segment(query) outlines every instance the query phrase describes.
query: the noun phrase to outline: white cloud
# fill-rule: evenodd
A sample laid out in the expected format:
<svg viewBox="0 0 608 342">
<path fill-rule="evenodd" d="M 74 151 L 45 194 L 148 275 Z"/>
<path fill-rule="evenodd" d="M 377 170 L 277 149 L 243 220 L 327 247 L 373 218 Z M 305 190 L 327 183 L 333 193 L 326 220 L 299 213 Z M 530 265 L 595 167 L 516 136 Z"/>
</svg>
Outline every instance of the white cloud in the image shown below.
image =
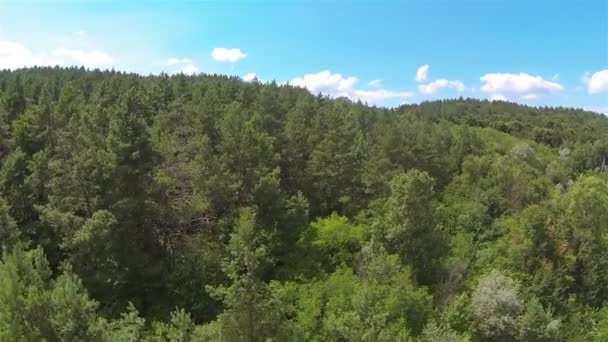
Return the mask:
<svg viewBox="0 0 608 342">
<path fill-rule="evenodd" d="M 427 84 L 418 86 L 419 92 L 423 94 L 433 94 L 437 92 L 442 89 L 449 88 L 457 90 L 455 91 L 461 92 L 465 90 L 465 86 L 462 82 L 457 80 L 452 80 L 440 79 Z"/>
<path fill-rule="evenodd" d="M 498 95 L 492 95 L 490 98 L 490 100 L 495 101 L 508 101 L 508 99 L 502 95 L 496 94 Z"/>
<path fill-rule="evenodd" d="M 84 36 L 88 33 L 86 31 L 82 30 L 76 32 L 73 34 L 80 36 Z"/>
<path fill-rule="evenodd" d="M 587 73 L 583 76 L 583 80 L 587 86 L 587 90 L 589 94 L 595 94 L 604 92 L 608 93 L 608 68 L 600 71 L 596 72 L 589 76 L 589 73 Z"/>
<path fill-rule="evenodd" d="M 428 73 L 430 66 L 428 65 L 423 65 L 418 68 L 416 74 L 416 81 L 421 82 L 426 81 L 428 74 Z"/>
<path fill-rule="evenodd" d="M 223 62 L 231 62 L 233 63 L 248 56 L 238 48 L 226 49 L 228 48 L 214 48 L 212 52 L 212 58 L 218 61 Z"/>
<path fill-rule="evenodd" d="M 584 107 L 583 109 L 588 111 L 592 111 L 594 112 L 603 114 L 608 115 L 608 106 L 603 106 L 605 107 L 599 106 L 591 106 L 587 107 Z"/>
<path fill-rule="evenodd" d="M 528 100 L 536 99 L 539 96 L 535 94 L 526 94 L 528 95 L 524 95 L 520 98 Z"/>
<path fill-rule="evenodd" d="M 405 92 L 393 91 L 382 89 L 372 91 L 364 90 L 354 90 L 353 92 L 354 96 L 350 96 L 351 99 L 374 104 L 379 104 L 386 100 L 412 97 L 415 94 L 411 92 Z"/>
<path fill-rule="evenodd" d="M 505 73 L 491 73 L 483 75 L 480 79 L 482 83 L 481 90 L 484 92 L 493 96 L 500 96 L 509 100 L 522 99 L 533 99 L 545 95 L 560 91 L 564 89 L 562 85 L 558 83 L 546 80 L 539 76 L 535 76 L 524 73 L 515 74 Z"/>
<path fill-rule="evenodd" d="M 199 73 L 200 71 L 198 67 L 192 64 L 187 64 L 172 72 L 176 74 L 194 75 Z"/>
<path fill-rule="evenodd" d="M 24 67 L 39 66 L 56 66 L 79 65 L 87 67 L 96 67 L 112 65 L 114 61 L 113 57 L 106 53 L 101 51 L 86 51 L 78 49 L 58 48 L 52 51 L 52 53 L 40 52 L 36 53 L 18 43 L 10 41 L 0 41 L 0 69 L 15 69 Z"/>
<path fill-rule="evenodd" d="M 302 77 L 298 77 L 291 80 L 288 84 L 305 88 L 314 94 L 320 93 L 332 97 L 346 97 L 354 101 L 360 100 L 364 102 L 375 104 L 381 104 L 383 101 L 391 99 L 402 99 L 414 96 L 412 92 L 404 92 L 381 89 L 371 91 L 365 90 L 355 89 L 355 85 L 359 82 L 356 77 L 345 77 L 338 73 L 332 73 L 329 69 L 315 74 L 307 74 Z"/>
<path fill-rule="evenodd" d="M 249 73 L 245 75 L 241 78 L 246 82 L 250 82 L 257 78 L 257 77 L 256 73 Z"/>
<path fill-rule="evenodd" d="M 188 58 L 183 58 L 181 59 L 173 57 L 174 58 L 170 58 L 166 61 L 166 65 L 171 66 L 181 64 L 186 64 L 194 62 L 190 59 Z"/>
<path fill-rule="evenodd" d="M 53 51 L 53 55 L 60 58 L 65 58 L 74 61 L 76 64 L 85 66 L 86 67 L 105 66 L 113 64 L 113 58 L 108 54 L 104 52 L 100 51 L 90 51 L 90 52 L 77 49 L 59 48 Z"/>
<path fill-rule="evenodd" d="M 333 74 L 328 69 L 315 74 L 307 74 L 302 77 L 295 78 L 289 82 L 292 85 L 306 88 L 315 94 L 320 93 L 327 94 L 334 97 L 347 96 L 352 90 L 353 86 L 357 83 L 357 79 L 354 77 L 349 77 L 345 78 L 340 74 Z"/>
<path fill-rule="evenodd" d="M 17 43 L 9 41 L 0 41 L 0 69 L 16 69 L 22 67 L 38 65 L 49 65 L 49 62 L 45 56 L 41 55 L 36 55 L 31 51 L 25 47 Z"/>
<path fill-rule="evenodd" d="M 165 63 L 166 67 L 167 65 L 175 68 L 168 73 L 175 74 L 179 74 L 192 75 L 196 74 L 200 72 L 199 68 L 195 65 L 192 59 L 188 58 L 179 58 L 173 57 L 168 59 Z"/>
<path fill-rule="evenodd" d="M 368 86 L 374 87 L 378 87 L 382 85 L 382 80 L 378 79 L 377 79 L 370 81 L 368 84 Z"/>
</svg>

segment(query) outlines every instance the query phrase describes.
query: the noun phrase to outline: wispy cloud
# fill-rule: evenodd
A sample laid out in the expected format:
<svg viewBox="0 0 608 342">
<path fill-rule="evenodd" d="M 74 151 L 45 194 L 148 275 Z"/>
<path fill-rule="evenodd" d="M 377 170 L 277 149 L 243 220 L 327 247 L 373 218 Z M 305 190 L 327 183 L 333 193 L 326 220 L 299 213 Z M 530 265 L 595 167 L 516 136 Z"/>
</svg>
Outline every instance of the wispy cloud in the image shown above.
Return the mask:
<svg viewBox="0 0 608 342">
<path fill-rule="evenodd" d="M 422 82 L 426 81 L 430 67 L 429 65 L 422 65 L 424 66 L 420 66 L 417 70 L 415 80 L 418 82 Z"/>
<path fill-rule="evenodd" d="M 168 59 L 165 63 L 166 66 L 173 67 L 168 73 L 174 74 L 178 74 L 180 73 L 190 75 L 196 74 L 200 72 L 200 70 L 194 63 L 192 59 L 188 58 L 181 58 L 173 57 Z"/>
<path fill-rule="evenodd" d="M 74 61 L 76 64 L 81 65 L 88 67 L 99 66 L 105 66 L 113 64 L 114 60 L 113 57 L 106 53 L 101 51 L 86 51 L 78 49 L 58 48 L 53 51 L 53 55 L 60 58 L 64 58 L 68 60 Z"/>
<path fill-rule="evenodd" d="M 12 41 L 0 41 L 0 69 L 15 69 L 23 67 L 38 66 L 53 66 L 57 65 L 62 66 L 76 65 L 88 67 L 100 67 L 109 66 L 114 64 L 114 58 L 108 53 L 98 50 L 86 50 L 61 47 L 55 49 L 50 53 L 42 51 L 40 52 L 34 52 L 23 45 Z"/>
<path fill-rule="evenodd" d="M 183 59 L 172 57 L 174 58 L 169 58 L 166 63 L 166 65 L 171 66 L 181 64 L 189 64 L 193 62 L 192 59 L 186 58 L 181 58 Z"/>
<path fill-rule="evenodd" d="M 608 106 L 588 106 L 583 108 L 585 110 L 603 114 L 608 115 Z"/>
<path fill-rule="evenodd" d="M 455 80 L 440 79 L 426 84 L 418 86 L 419 92 L 423 94 L 434 94 L 443 89 L 453 89 L 459 92 L 465 91 L 465 86 L 461 81 Z"/>
<path fill-rule="evenodd" d="M 382 85 L 382 80 L 378 79 L 377 79 L 370 81 L 368 84 L 368 86 L 374 87 L 378 87 Z"/>
<path fill-rule="evenodd" d="M 338 73 L 333 73 L 329 70 L 325 70 L 315 74 L 307 74 L 303 76 L 292 79 L 288 84 L 305 88 L 315 94 L 319 93 L 333 97 L 346 97 L 355 101 L 359 100 L 373 104 L 383 104 L 383 101 L 394 99 L 402 99 L 414 96 L 414 93 L 410 92 L 381 89 L 375 90 L 366 90 L 356 89 L 355 87 L 358 82 L 358 78 L 351 76 L 345 77 Z"/>
</svg>

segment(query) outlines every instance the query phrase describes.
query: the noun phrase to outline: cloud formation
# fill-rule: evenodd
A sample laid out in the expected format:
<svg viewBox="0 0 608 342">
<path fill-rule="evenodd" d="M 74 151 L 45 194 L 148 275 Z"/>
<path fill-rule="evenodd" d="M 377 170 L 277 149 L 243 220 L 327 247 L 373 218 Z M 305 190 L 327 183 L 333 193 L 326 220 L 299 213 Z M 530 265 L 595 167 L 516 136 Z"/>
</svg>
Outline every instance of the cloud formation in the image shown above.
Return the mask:
<svg viewBox="0 0 608 342">
<path fill-rule="evenodd" d="M 465 86 L 461 81 L 455 80 L 440 79 L 427 84 L 419 85 L 418 88 L 419 92 L 423 94 L 434 94 L 443 89 L 453 89 L 459 92 L 465 91 Z"/>
<path fill-rule="evenodd" d="M 49 61 L 47 60 L 47 56 L 41 55 L 36 55 L 22 45 L 9 41 L 0 41 L 0 68 L 5 69 L 16 69 L 22 67 L 37 65 L 49 65 Z"/>
<path fill-rule="evenodd" d="M 347 96 L 357 82 L 357 78 L 353 77 L 344 77 L 338 73 L 332 73 L 329 69 L 315 74 L 306 74 L 302 77 L 297 77 L 290 81 L 290 84 L 306 88 L 313 93 L 321 93 L 336 97 Z"/>
<path fill-rule="evenodd" d="M 493 94 L 490 98 L 491 101 L 509 101 L 505 96 L 498 94 L 494 95 Z"/>
<path fill-rule="evenodd" d="M 421 66 L 417 69 L 416 76 L 415 78 L 417 82 L 422 82 L 426 81 L 430 67 L 429 65 L 425 65 Z"/>
<path fill-rule="evenodd" d="M 355 89 L 355 85 L 358 83 L 358 79 L 352 76 L 345 77 L 338 73 L 333 73 L 329 70 L 325 70 L 315 74 L 308 74 L 293 79 L 288 83 L 294 86 L 302 87 L 308 89 L 311 93 L 316 94 L 320 93 L 332 97 L 346 97 L 354 101 L 360 100 L 364 102 L 375 104 L 381 104 L 383 101 L 391 99 L 402 99 L 410 97 L 415 94 L 408 92 L 394 91 L 382 89 L 374 90 L 367 90 Z"/>
<path fill-rule="evenodd" d="M 481 90 L 491 96 L 491 98 L 498 98 L 512 100 L 518 100 L 534 99 L 546 95 L 561 91 L 564 89 L 562 85 L 556 82 L 548 81 L 539 76 L 535 76 L 524 73 L 515 74 L 507 73 L 490 73 L 485 75 L 480 78 L 482 83 Z"/>
<path fill-rule="evenodd" d="M 212 51 L 212 58 L 217 61 L 224 62 L 231 62 L 233 63 L 248 56 L 247 54 L 237 48 L 233 48 L 229 49 L 227 48 L 214 48 Z"/>
<path fill-rule="evenodd" d="M 593 73 L 590 77 L 587 73 L 583 78 L 583 79 L 587 86 L 587 90 L 589 94 L 608 93 L 608 69 L 606 69 Z"/>
<path fill-rule="evenodd" d="M 357 90 L 353 90 L 353 95 L 349 96 L 352 100 L 360 100 L 363 102 L 374 104 L 382 104 L 384 101 L 392 99 L 402 99 L 411 97 L 415 95 L 414 93 L 410 92 L 406 92 L 394 91 L 382 89 L 370 91 L 368 90 Z"/>
<path fill-rule="evenodd" d="M 104 52 L 100 51 L 85 51 L 78 49 L 58 48 L 53 51 L 53 56 L 73 61 L 77 64 L 87 67 L 101 66 L 105 66 L 113 64 L 113 58 L 108 54 Z"/>
<path fill-rule="evenodd" d="M 174 73 L 178 74 L 191 75 L 195 75 L 199 73 L 200 71 L 198 67 L 192 64 L 187 64 L 189 65 L 185 65 L 176 70 Z"/>
<path fill-rule="evenodd" d="M 256 73 L 249 73 L 245 75 L 241 78 L 246 82 L 250 82 L 256 79 L 257 79 L 257 77 Z"/>
<path fill-rule="evenodd" d="M 194 75 L 200 72 L 199 68 L 195 65 L 192 59 L 188 58 L 179 58 L 173 57 L 168 59 L 164 64 L 174 68 L 168 73 L 173 74 L 177 74 Z"/>
<path fill-rule="evenodd" d="M 370 81 L 368 84 L 368 86 L 374 87 L 378 87 L 382 85 L 382 80 L 378 79 L 377 79 Z"/>
<path fill-rule="evenodd" d="M 50 53 L 42 52 L 36 53 L 18 43 L 10 41 L 0 41 L 0 69 L 16 69 L 24 67 L 39 66 L 64 66 L 75 65 L 89 67 L 100 67 L 114 65 L 114 58 L 107 53 L 98 50 L 88 51 L 77 49 L 71 49 L 62 47 L 54 50 Z"/>
<path fill-rule="evenodd" d="M 583 108 L 584 110 L 591 111 L 602 114 L 607 115 L 608 115 L 608 106 L 589 106 Z"/>
<path fill-rule="evenodd" d="M 187 58 L 181 58 L 183 59 L 172 57 L 174 58 L 169 58 L 166 63 L 168 66 L 172 66 L 174 65 L 191 63 L 193 62 L 191 59 Z"/>
</svg>

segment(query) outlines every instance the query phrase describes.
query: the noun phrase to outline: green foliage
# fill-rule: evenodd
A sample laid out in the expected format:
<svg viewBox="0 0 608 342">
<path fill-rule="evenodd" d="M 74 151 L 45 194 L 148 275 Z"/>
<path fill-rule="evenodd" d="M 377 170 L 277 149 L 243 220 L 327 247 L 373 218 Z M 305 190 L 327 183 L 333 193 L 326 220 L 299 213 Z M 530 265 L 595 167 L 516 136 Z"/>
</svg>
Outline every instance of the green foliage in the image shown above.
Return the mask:
<svg viewBox="0 0 608 342">
<path fill-rule="evenodd" d="M 195 326 L 191 319 L 189 314 L 185 313 L 183 309 L 177 310 L 171 313 L 170 321 L 169 323 L 155 322 L 153 324 L 151 336 L 148 341 L 161 341 L 184 342 L 195 341 Z"/>
<path fill-rule="evenodd" d="M 4 250 L 9 250 L 19 241 L 20 231 L 19 231 L 16 223 L 10 215 L 8 206 L 4 200 L 0 197 L 0 246 L 4 252 Z"/>
<path fill-rule="evenodd" d="M 545 310 L 537 298 L 534 297 L 526 303 L 524 312 L 521 317 L 519 322 L 520 328 L 519 339 L 523 341 L 553 341 L 560 340 L 560 328 L 561 322 L 553 318 L 551 310 Z"/>
<path fill-rule="evenodd" d="M 409 270 L 401 266 L 397 257 L 381 254 L 370 256 L 360 274 L 356 274 L 350 268 L 340 268 L 325 279 L 316 282 L 300 284 L 290 283 L 280 286 L 276 286 L 274 290 L 282 300 L 282 305 L 292 311 L 291 315 L 295 315 L 294 324 L 304 340 L 325 341 L 341 340 L 374 341 L 408 340 L 409 336 L 419 334 L 426 320 L 430 316 L 429 306 L 431 298 L 425 290 L 416 288 L 413 284 Z"/>
<path fill-rule="evenodd" d="M 497 271 L 492 271 L 491 273 L 480 278 L 477 286 L 472 294 L 471 303 L 473 318 L 476 331 L 482 339 L 493 340 L 499 340 L 507 338 L 515 338 L 517 335 L 517 328 L 518 320 L 523 308 L 523 305 L 519 296 L 517 284 L 510 278 Z"/>
<path fill-rule="evenodd" d="M 608 182 L 605 177 L 593 176 L 584 176 L 577 180 L 573 186 L 564 195 L 559 202 L 558 207 L 563 213 L 560 224 L 561 228 L 559 233 L 561 238 L 564 264 L 574 279 L 573 290 L 584 298 L 584 302 L 596 305 L 604 303 L 608 298 L 608 293 L 604 285 L 608 283 L 608 275 L 602 271 L 608 267 L 608 258 L 604 252 L 608 246 Z"/>
<path fill-rule="evenodd" d="M 469 334 L 470 336 L 473 329 L 473 314 L 471 308 L 471 299 L 467 293 L 462 293 L 455 297 L 452 302 L 442 309 L 439 319 L 439 324 L 440 328 L 454 331 L 460 333 Z"/>
<path fill-rule="evenodd" d="M 374 238 L 382 242 L 388 252 L 398 254 L 403 262 L 412 265 L 418 281 L 424 284 L 430 284 L 434 279 L 438 270 L 438 258 L 444 253 L 443 240 L 437 225 L 435 196 L 433 187 L 435 181 L 425 172 L 413 170 L 406 173 L 396 174 L 390 183 L 391 193 L 385 204 L 382 215 L 374 225 Z"/>
<path fill-rule="evenodd" d="M 140 317 L 138 311 L 132 303 L 129 303 L 126 313 L 122 313 L 120 318 L 109 322 L 102 320 L 99 325 L 103 331 L 105 340 L 110 341 L 117 341 L 121 342 L 134 341 L 140 341 L 145 340 L 146 336 L 145 319 Z"/>
<path fill-rule="evenodd" d="M 268 249 L 263 231 L 256 226 L 256 212 L 249 208 L 245 208 L 241 212 L 236 222 L 228 247 L 229 256 L 223 264 L 223 269 L 231 283 L 228 287 L 219 287 L 210 289 L 217 296 L 222 299 L 225 309 L 223 313 L 219 315 L 218 321 L 221 337 L 231 341 L 262 341 L 281 333 L 282 323 L 281 311 L 272 298 L 269 287 L 262 279 L 264 269 L 267 263 Z"/>
<path fill-rule="evenodd" d="M 360 250 L 365 240 L 366 230 L 363 226 L 350 224 L 346 217 L 334 213 L 330 216 L 311 223 L 310 242 L 312 249 L 311 254 L 323 264 L 325 269 L 331 272 L 340 266 L 354 266 L 355 258 L 356 253 Z"/>
<path fill-rule="evenodd" d="M 4 255 L 0 267 L 0 341 L 15 341 L 48 340 L 53 341 L 76 340 L 95 340 L 100 336 L 100 332 L 96 328 L 97 312 L 97 303 L 89 298 L 79 279 L 69 271 L 52 280 L 51 271 L 41 249 L 26 251 L 17 247 L 13 252 Z"/>
<path fill-rule="evenodd" d="M 608 309 L 604 307 L 599 314 L 599 318 L 593 330 L 592 335 L 595 340 L 599 341 L 608 339 Z"/>
<path fill-rule="evenodd" d="M 423 340 L 427 342 L 455 342 L 470 341 L 470 339 L 462 336 L 457 333 L 449 328 L 442 327 L 433 322 L 429 322 L 425 327 L 423 331 Z"/>
<path fill-rule="evenodd" d="M 91 282 L 90 287 L 98 287 L 105 283 L 111 283 L 118 284 L 124 276 L 121 269 L 117 267 L 117 262 L 113 258 L 114 250 L 120 247 L 113 246 L 114 242 L 115 229 L 117 222 L 114 216 L 109 211 L 101 210 L 94 213 L 92 217 L 83 223 L 81 228 L 74 231 L 71 235 L 67 237 L 62 246 L 70 252 L 70 260 L 72 264 L 79 273 L 86 275 L 87 282 Z"/>
<path fill-rule="evenodd" d="M 353 113 L 349 111 L 347 107 L 337 103 L 332 106 L 328 106 L 328 110 L 321 128 L 324 133 L 311 154 L 307 166 L 307 172 L 311 180 L 314 193 L 313 199 L 319 203 L 321 214 L 328 214 L 333 211 L 342 209 L 349 211 L 351 206 L 355 205 L 354 201 L 360 200 L 358 196 L 363 196 L 359 191 L 361 184 L 360 176 L 357 172 L 365 159 L 365 142 L 363 134 L 358 126 L 358 121 L 354 120 Z"/>
<path fill-rule="evenodd" d="M 61 340 L 130 341 L 385 341 L 520 340 L 525 341 L 606 340 L 608 265 L 608 119 L 601 115 L 570 108 L 534 108 L 507 102 L 466 99 L 435 101 L 389 109 L 315 95 L 302 88 L 217 75 L 141 75 L 76 68 L 34 68 L 0 72 L 0 244 L 4 253 L 0 263 L 0 341 Z"/>
<path fill-rule="evenodd" d="M 192 236 L 182 240 L 175 245 L 175 251 L 173 257 L 173 265 L 166 275 L 169 288 L 174 289 L 171 294 L 172 306 L 183 307 L 188 307 L 191 314 L 199 320 L 206 321 L 214 318 L 221 309 L 220 303 L 211 296 L 205 286 L 216 286 L 221 284 L 226 280 L 221 268 L 224 256 L 223 246 L 213 241 L 209 241 L 202 235 Z"/>
</svg>

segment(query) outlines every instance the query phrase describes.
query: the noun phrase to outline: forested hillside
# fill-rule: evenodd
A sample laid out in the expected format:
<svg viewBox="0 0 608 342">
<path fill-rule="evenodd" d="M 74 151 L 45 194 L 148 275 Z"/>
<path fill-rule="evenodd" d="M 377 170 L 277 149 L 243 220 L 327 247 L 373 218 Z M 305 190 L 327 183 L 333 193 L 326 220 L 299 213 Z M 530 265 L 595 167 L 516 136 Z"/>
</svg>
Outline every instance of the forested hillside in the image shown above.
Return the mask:
<svg viewBox="0 0 608 342">
<path fill-rule="evenodd" d="M 311 94 L 304 89 L 223 76 L 147 76 L 69 68 L 37 68 L 0 72 L 0 242 L 3 252 L 0 264 L 0 341 L 567 341 L 608 341 L 608 117 L 568 108 L 534 108 L 510 103 L 463 99 L 432 102 L 386 109 Z"/>
</svg>

